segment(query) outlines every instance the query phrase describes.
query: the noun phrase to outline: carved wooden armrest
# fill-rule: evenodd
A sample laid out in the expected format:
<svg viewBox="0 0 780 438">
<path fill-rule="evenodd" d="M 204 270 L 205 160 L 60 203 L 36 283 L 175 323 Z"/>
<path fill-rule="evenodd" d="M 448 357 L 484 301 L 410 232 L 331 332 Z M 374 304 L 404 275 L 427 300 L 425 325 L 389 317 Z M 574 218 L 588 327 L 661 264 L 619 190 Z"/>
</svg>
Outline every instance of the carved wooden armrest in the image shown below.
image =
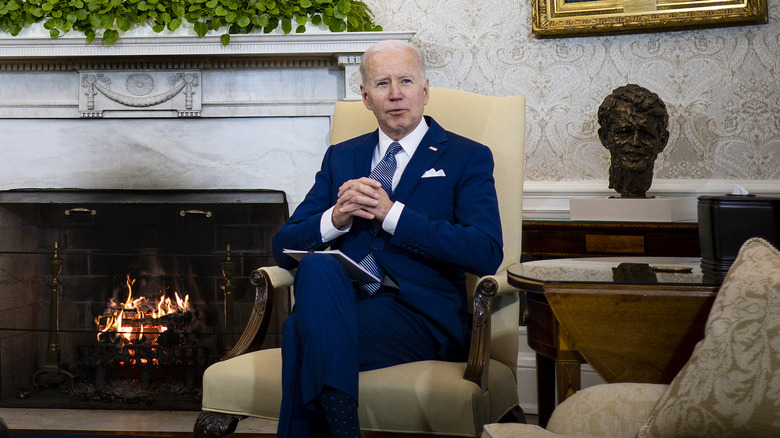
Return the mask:
<svg viewBox="0 0 780 438">
<path fill-rule="evenodd" d="M 275 291 L 292 285 L 294 280 L 294 272 L 275 266 L 258 268 L 250 274 L 250 279 L 255 288 L 255 302 L 247 324 L 241 336 L 234 346 L 221 360 L 226 360 L 244 353 L 257 350 L 261 347 L 267 332 L 273 309 L 273 300 Z"/>
<path fill-rule="evenodd" d="M 506 269 L 494 275 L 480 278 L 477 284 L 473 300 L 472 334 L 467 367 L 463 378 L 479 385 L 483 392 L 487 390 L 487 380 L 490 355 L 490 349 L 492 301 L 494 297 L 512 293 L 516 293 L 520 291 L 508 283 Z"/>
</svg>

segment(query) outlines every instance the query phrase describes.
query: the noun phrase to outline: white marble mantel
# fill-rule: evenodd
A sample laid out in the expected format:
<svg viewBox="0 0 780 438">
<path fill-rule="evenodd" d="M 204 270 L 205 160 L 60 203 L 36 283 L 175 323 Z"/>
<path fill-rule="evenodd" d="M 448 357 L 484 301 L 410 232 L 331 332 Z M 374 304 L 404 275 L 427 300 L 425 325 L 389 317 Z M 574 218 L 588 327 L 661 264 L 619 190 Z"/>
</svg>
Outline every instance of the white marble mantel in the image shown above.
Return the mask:
<svg viewBox="0 0 780 438">
<path fill-rule="evenodd" d="M 109 47 L 97 40 L 87 45 L 83 37 L 69 36 L 54 39 L 33 32 L 19 37 L 0 36 L 0 147 L 0 189 L 35 188 L 175 189 L 273 189 L 286 191 L 292 210 L 309 189 L 327 144 L 332 106 L 338 100 L 359 98 L 358 83 L 360 54 L 374 42 L 385 39 L 411 39 L 412 32 L 329 33 L 323 32 L 283 35 L 233 35 L 229 46 L 222 46 L 218 36 L 126 35 Z"/>
</svg>

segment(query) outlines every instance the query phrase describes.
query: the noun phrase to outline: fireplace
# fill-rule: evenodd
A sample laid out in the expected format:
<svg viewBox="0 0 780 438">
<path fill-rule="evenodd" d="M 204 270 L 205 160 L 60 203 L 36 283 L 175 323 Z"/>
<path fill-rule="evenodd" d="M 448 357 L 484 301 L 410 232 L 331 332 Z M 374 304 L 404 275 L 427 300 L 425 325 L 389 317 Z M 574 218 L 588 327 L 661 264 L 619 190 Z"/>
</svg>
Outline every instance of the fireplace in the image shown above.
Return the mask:
<svg viewBox="0 0 780 438">
<path fill-rule="evenodd" d="M 0 405 L 7 407 L 51 407 L 200 409 L 200 378 L 204 369 L 232 347 L 249 318 L 255 297 L 248 275 L 255 268 L 274 264 L 271 250 L 271 237 L 287 217 L 288 208 L 285 193 L 271 190 L 13 190 L 0 192 L 0 301 L 0 308 L 6 309 L 0 324 Z M 277 295 L 273 304 L 275 317 L 264 346 L 278 346 L 280 322 L 289 310 L 289 296 Z"/>
<path fill-rule="evenodd" d="M 60 366 L 49 367 L 52 357 L 68 372 L 82 371 L 80 385 L 111 386 L 115 379 L 153 388 L 157 382 L 178 381 L 186 391 L 189 378 L 196 383 L 202 362 L 215 361 L 231 340 L 223 328 L 225 317 L 222 288 L 228 282 L 221 270 L 230 250 L 235 289 L 234 324 L 238 330 L 248 318 L 254 293 L 247 282 L 248 269 L 273 262 L 266 246 L 280 221 L 304 199 L 327 147 L 331 113 L 336 100 L 359 99 L 359 57 L 371 44 L 384 39 L 411 39 L 412 32 L 378 32 L 233 35 L 230 45 L 222 47 L 218 36 L 127 34 L 110 46 L 67 35 L 53 40 L 44 32 L 0 37 L 0 121 L 6 160 L 0 160 L 0 329 L 0 405 L 36 405 L 43 391 L 31 391 L 26 399 L 17 399 L 20 390 L 29 390 L 33 374 L 51 367 L 40 378 L 59 378 Z M 150 265 L 177 271 L 178 284 L 186 284 L 197 326 L 187 333 L 188 343 L 166 352 L 145 344 L 131 344 L 132 349 L 113 350 L 98 341 L 94 319 L 106 311 L 108 300 L 130 280 L 140 286 Z M 61 264 L 56 353 L 48 354 L 51 265 Z M 140 355 L 153 361 L 162 355 L 176 362 L 180 356 L 194 363 L 195 377 L 177 365 L 149 369 L 132 361 Z M 106 408 L 144 405 L 145 401 L 126 402 L 136 396 L 116 393 Z M 287 311 L 285 297 L 276 297 L 274 316 L 279 319 Z M 69 407 L 77 405 L 69 394 L 60 404 Z M 223 208 L 233 220 L 208 228 L 224 218 Z M 272 333 L 265 343 L 273 346 L 279 339 Z M 175 408 L 200 403 L 176 401 Z M 110 232 L 107 223 L 125 224 Z M 87 398 L 80 405 L 104 402 Z M 49 407 L 61 398 L 48 396 Z"/>
</svg>

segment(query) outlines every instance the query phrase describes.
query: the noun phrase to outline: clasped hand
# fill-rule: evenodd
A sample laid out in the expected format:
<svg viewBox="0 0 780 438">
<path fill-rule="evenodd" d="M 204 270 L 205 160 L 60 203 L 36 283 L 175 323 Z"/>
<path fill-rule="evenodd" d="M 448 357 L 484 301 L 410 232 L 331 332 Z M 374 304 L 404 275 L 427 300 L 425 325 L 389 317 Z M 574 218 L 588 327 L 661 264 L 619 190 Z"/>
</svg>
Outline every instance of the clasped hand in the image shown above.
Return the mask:
<svg viewBox="0 0 780 438">
<path fill-rule="evenodd" d="M 375 219 L 382 222 L 391 208 L 393 204 L 388 195 L 382 187 L 380 182 L 367 177 L 363 177 L 358 179 L 348 180 L 339 188 L 337 201 L 333 210 L 332 219 L 333 225 L 337 228 L 342 228 L 350 224 L 354 216 L 371 220 Z"/>
</svg>

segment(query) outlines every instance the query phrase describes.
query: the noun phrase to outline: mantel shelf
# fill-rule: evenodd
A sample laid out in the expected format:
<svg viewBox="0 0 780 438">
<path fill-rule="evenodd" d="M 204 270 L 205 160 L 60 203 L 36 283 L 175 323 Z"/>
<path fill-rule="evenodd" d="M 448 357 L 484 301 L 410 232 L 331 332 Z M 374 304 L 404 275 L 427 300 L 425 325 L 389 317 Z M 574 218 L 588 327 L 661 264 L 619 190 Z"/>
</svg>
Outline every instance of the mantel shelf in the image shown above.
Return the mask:
<svg viewBox="0 0 780 438">
<path fill-rule="evenodd" d="M 111 46 L 104 45 L 99 38 L 88 45 L 83 37 L 70 37 L 52 38 L 45 36 L 27 37 L 23 36 L 13 37 L 7 34 L 0 36 L 0 59 L 40 59 L 86 57 L 107 57 L 193 56 L 260 57 L 301 56 L 359 56 L 373 43 L 388 39 L 399 39 L 408 40 L 415 34 L 411 32 L 350 32 L 340 33 L 314 32 L 298 34 L 265 34 L 231 35 L 231 43 L 226 46 L 221 45 L 220 36 L 123 36 Z"/>
</svg>

